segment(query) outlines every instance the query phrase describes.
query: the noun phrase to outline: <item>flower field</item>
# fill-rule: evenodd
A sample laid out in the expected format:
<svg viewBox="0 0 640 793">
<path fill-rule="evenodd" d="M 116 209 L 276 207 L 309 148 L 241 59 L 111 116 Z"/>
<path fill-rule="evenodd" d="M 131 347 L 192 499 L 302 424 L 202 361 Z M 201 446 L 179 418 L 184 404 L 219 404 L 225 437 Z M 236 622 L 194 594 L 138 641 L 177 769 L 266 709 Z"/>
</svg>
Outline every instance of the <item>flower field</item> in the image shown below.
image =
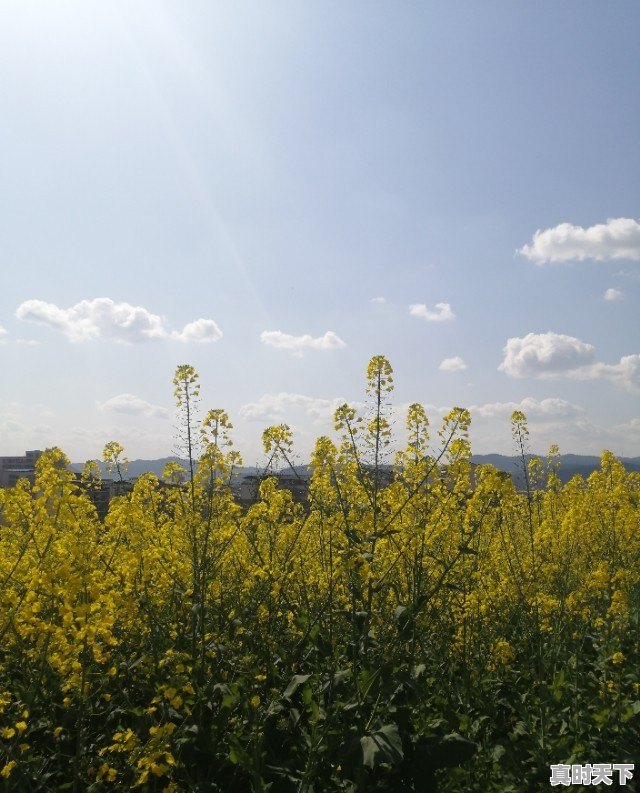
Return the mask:
<svg viewBox="0 0 640 793">
<path fill-rule="evenodd" d="M 25 481 L 0 493 L 0 782 L 3 790 L 295 792 L 354 791 L 532 791 L 548 789 L 551 763 L 634 763 L 640 776 L 640 474 L 629 474 L 610 452 L 602 454 L 601 470 L 563 485 L 556 474 L 556 451 L 526 467 L 521 490 L 493 468 L 470 465 L 469 412 L 455 407 L 433 432 L 420 404 L 407 409 L 407 447 L 392 457 L 389 403 L 393 382 L 390 364 L 380 355 L 368 364 L 365 408 L 361 413 L 346 404 L 335 412 L 336 442 L 321 436 L 315 445 L 308 507 L 294 502 L 273 476 L 263 479 L 256 503 L 244 512 L 232 497 L 228 482 L 240 460 L 231 443 L 232 426 L 223 410 L 213 410 L 197 421 L 198 378 L 192 367 L 179 367 L 175 380 L 181 442 L 191 464 L 184 483 L 174 466 L 161 482 L 151 474 L 139 478 L 130 494 L 114 499 L 103 522 L 88 496 L 98 474 L 91 465 L 78 483 L 60 449 L 48 450 L 40 459 L 34 486 Z M 291 462 L 291 432 L 285 424 L 266 430 L 263 437 L 271 471 Z M 525 416 L 512 416 L 514 439 L 523 456 L 528 442 Z M 114 472 L 124 472 L 123 448 L 112 442 L 105 451 Z M 389 460 L 396 475 L 384 477 Z"/>
</svg>

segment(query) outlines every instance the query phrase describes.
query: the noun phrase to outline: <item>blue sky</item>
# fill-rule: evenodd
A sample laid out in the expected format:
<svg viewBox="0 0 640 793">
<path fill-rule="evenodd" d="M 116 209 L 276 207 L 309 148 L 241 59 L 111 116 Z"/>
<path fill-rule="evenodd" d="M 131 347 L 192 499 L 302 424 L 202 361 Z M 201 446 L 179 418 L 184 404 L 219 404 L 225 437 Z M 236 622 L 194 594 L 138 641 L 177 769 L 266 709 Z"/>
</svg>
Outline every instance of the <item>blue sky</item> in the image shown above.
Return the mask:
<svg viewBox="0 0 640 793">
<path fill-rule="evenodd" d="M 303 460 L 317 435 L 330 432 L 332 410 L 338 400 L 362 401 L 366 363 L 373 354 L 386 354 L 395 368 L 394 419 L 401 438 L 403 406 L 418 400 L 427 406 L 433 424 L 453 404 L 472 408 L 474 451 L 512 451 L 508 416 L 516 406 L 528 413 L 533 450 L 543 452 L 554 441 L 565 452 L 640 455 L 640 52 L 637 46 L 638 2 L 406 2 L 99 2 L 7 0 L 0 10 L 1 162 L 0 455 L 58 444 L 75 460 L 98 456 L 106 440 L 120 439 L 131 457 L 166 455 L 173 447 L 172 375 L 177 364 L 190 362 L 201 374 L 203 408 L 225 407 L 236 427 L 236 444 L 250 464 L 260 458 L 260 433 L 269 423 L 290 422 Z"/>
</svg>

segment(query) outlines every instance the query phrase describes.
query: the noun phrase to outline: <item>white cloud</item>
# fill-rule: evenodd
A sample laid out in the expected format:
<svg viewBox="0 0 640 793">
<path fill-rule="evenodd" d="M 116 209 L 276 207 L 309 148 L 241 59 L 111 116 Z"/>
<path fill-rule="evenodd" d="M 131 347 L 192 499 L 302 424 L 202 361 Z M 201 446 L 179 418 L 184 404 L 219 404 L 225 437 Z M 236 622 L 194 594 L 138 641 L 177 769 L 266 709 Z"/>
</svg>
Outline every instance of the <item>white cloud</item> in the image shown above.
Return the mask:
<svg viewBox="0 0 640 793">
<path fill-rule="evenodd" d="M 613 426 L 613 431 L 619 433 L 622 438 L 629 438 L 630 435 L 640 439 L 640 418 L 634 418 L 626 423 Z"/>
<path fill-rule="evenodd" d="M 442 361 L 439 366 L 439 370 L 446 372 L 457 372 L 462 371 L 467 369 L 467 366 L 463 360 L 460 356 L 454 356 L 456 357 L 447 358 Z"/>
<path fill-rule="evenodd" d="M 574 337 L 550 332 L 542 334 L 529 333 L 523 338 L 509 338 L 504 349 L 505 358 L 498 368 L 509 376 L 517 378 L 528 377 L 541 377 L 546 378 L 560 375 L 595 362 L 595 348 Z"/>
<path fill-rule="evenodd" d="M 566 223 L 562 223 L 555 227 L 536 231 L 530 245 L 525 245 L 516 251 L 538 264 L 549 262 L 564 262 L 574 260 L 594 259 L 599 261 L 621 259 L 640 260 L 640 224 L 632 218 L 609 219 L 603 224 L 597 224 L 587 228 Z"/>
<path fill-rule="evenodd" d="M 49 418 L 55 415 L 48 407 L 41 403 L 36 403 L 28 405 L 17 401 L 0 403 L 0 417 L 16 417 L 28 411 L 29 419 L 33 421 L 35 416 L 39 418 L 42 417 Z"/>
<path fill-rule="evenodd" d="M 375 298 L 371 298 L 370 302 L 376 304 L 385 304 L 386 302 L 386 298 L 382 297 L 373 297 Z"/>
<path fill-rule="evenodd" d="M 19 338 L 15 340 L 15 344 L 26 346 L 36 346 L 40 344 L 40 342 L 32 339 L 27 339 Z M 0 345 L 1 345 L 7 342 L 8 334 L 7 330 L 4 327 L 0 326 Z"/>
<path fill-rule="evenodd" d="M 132 342 L 164 337 L 166 333 L 162 318 L 141 307 L 134 307 L 127 303 L 116 303 L 108 298 L 98 298 L 91 300 L 84 300 L 67 309 L 60 308 L 54 304 L 38 300 L 29 300 L 22 303 L 15 312 L 18 319 L 31 321 L 48 326 L 61 331 L 72 342 L 81 342 L 100 339 L 124 342 Z"/>
<path fill-rule="evenodd" d="M 92 424 L 86 426 L 75 424 L 64 428 L 58 432 L 56 441 L 68 454 L 73 462 L 82 461 L 88 459 L 95 459 L 108 441 L 116 440 L 123 444 L 127 456 L 131 459 L 141 458 L 150 459 L 166 456 L 171 453 L 171 448 L 165 431 L 159 432 L 151 432 L 147 427 L 131 426 L 125 426 L 122 422 L 115 426 L 103 426 Z"/>
<path fill-rule="evenodd" d="M 265 394 L 256 402 L 244 404 L 239 411 L 240 416 L 249 421 L 273 421 L 286 420 L 292 409 L 302 409 L 308 416 L 317 421 L 330 421 L 336 408 L 345 403 L 343 398 L 328 399 L 311 397 L 303 394 L 281 392 L 277 394 Z"/>
<path fill-rule="evenodd" d="M 633 280 L 638 281 L 640 280 L 640 271 L 626 270 L 620 270 L 613 274 L 615 275 L 624 278 Z"/>
<path fill-rule="evenodd" d="M 135 343 L 151 340 L 172 338 L 182 342 L 197 341 L 216 341 L 222 334 L 213 320 L 197 320 L 185 326 L 182 332 L 169 332 L 165 325 L 165 319 L 140 306 L 133 306 L 124 302 L 117 303 L 107 297 L 82 301 L 66 309 L 58 307 L 54 304 L 34 299 L 23 302 L 16 311 L 16 315 L 19 319 L 38 323 L 60 331 L 72 342 L 83 342 L 97 340 L 125 343 Z"/>
<path fill-rule="evenodd" d="M 0 438 L 3 442 L 4 449 L 3 454 L 22 455 L 25 449 L 42 449 L 57 441 L 57 437 L 52 426 L 41 420 L 47 417 L 39 405 L 27 406 L 20 403 L 6 403 L 0 405 Z"/>
<path fill-rule="evenodd" d="M 52 427 L 46 424 L 28 424 L 18 420 L 10 418 L 0 423 L 0 436 L 11 436 L 12 439 L 23 439 L 20 441 L 23 445 L 28 444 L 41 444 L 48 439 L 53 436 L 54 431 Z"/>
<path fill-rule="evenodd" d="M 413 304 L 409 306 L 409 311 L 410 315 L 422 318 L 428 321 L 437 322 L 442 321 L 446 321 L 454 319 L 455 315 L 449 303 L 440 302 L 435 305 L 435 310 L 429 310 L 425 304 Z"/>
<path fill-rule="evenodd" d="M 471 406 L 470 410 L 473 416 L 484 418 L 507 418 L 516 410 L 523 411 L 528 418 L 557 418 L 574 416 L 583 412 L 583 408 L 579 406 L 560 398 L 545 398 L 541 400 L 531 397 L 527 397 L 519 402 L 497 402 Z"/>
<path fill-rule="evenodd" d="M 341 339 L 332 331 L 328 331 L 322 336 L 315 338 L 308 334 L 297 336 L 283 333 L 280 331 L 263 331 L 261 335 L 261 340 L 264 344 L 278 348 L 296 351 L 300 351 L 306 348 L 315 349 L 337 349 L 346 347 L 345 342 Z"/>
<path fill-rule="evenodd" d="M 519 402 L 504 402 L 470 407 L 472 417 L 471 436 L 474 451 L 499 452 L 510 455 L 515 454 L 509 429 L 509 417 L 513 410 L 521 410 L 526 414 L 531 434 L 530 438 L 532 449 L 543 455 L 551 443 L 559 443 L 562 453 L 599 454 L 605 447 L 619 454 L 637 455 L 640 441 L 640 418 L 632 418 L 624 423 L 603 426 L 593 421 L 582 407 L 559 399 L 551 398 L 538 401 L 528 397 Z"/>
<path fill-rule="evenodd" d="M 623 299 L 624 295 L 622 291 L 616 288 L 611 287 L 606 290 L 603 295 L 603 299 L 606 301 L 619 301 Z"/>
<path fill-rule="evenodd" d="M 634 391 L 640 391 L 640 354 L 634 354 L 623 356 L 617 364 L 608 364 L 599 362 L 582 370 L 578 370 L 570 375 L 576 379 L 608 379 L 623 389 Z"/>
<path fill-rule="evenodd" d="M 150 417 L 168 418 L 171 412 L 166 408 L 154 405 L 133 394 L 125 393 L 113 397 L 102 403 L 96 403 L 101 411 L 114 412 L 132 415 L 142 415 Z"/>
<path fill-rule="evenodd" d="M 623 356 L 617 364 L 607 364 L 596 360 L 594 346 L 574 337 L 548 332 L 543 334 L 528 333 L 524 338 L 510 338 L 504 348 L 504 359 L 498 368 L 510 377 L 518 378 L 531 377 L 546 379 L 564 377 L 581 380 L 606 379 L 625 389 L 635 391 L 640 389 L 640 354 Z"/>
<path fill-rule="evenodd" d="M 222 337 L 222 333 L 215 321 L 208 319 L 204 319 L 200 318 L 184 326 L 181 332 L 172 332 L 171 338 L 185 343 L 189 342 L 204 343 L 214 342 L 218 340 Z"/>
</svg>

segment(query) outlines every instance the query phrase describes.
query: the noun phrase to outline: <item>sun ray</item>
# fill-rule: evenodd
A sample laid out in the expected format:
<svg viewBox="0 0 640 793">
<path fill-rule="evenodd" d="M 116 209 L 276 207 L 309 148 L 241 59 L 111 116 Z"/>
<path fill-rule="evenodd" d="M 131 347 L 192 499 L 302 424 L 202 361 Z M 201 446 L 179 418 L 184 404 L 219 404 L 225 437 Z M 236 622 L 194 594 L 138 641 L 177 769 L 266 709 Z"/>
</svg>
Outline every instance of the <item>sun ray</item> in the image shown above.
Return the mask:
<svg viewBox="0 0 640 793">
<path fill-rule="evenodd" d="M 192 199 L 203 211 L 210 225 L 211 233 L 217 240 L 221 240 L 237 273 L 254 305 L 249 311 L 260 314 L 262 320 L 268 324 L 270 320 L 270 314 L 258 292 L 252 275 L 220 209 L 203 177 L 193 152 L 186 141 L 177 118 L 165 96 L 160 82 L 157 78 L 123 6 L 115 2 L 114 7 L 127 43 L 144 76 L 153 97 L 166 134 L 187 182 Z M 147 16 L 144 23 L 154 27 L 154 32 L 158 35 L 177 68 L 187 77 L 193 86 L 206 82 L 208 93 L 216 83 L 211 74 L 197 59 L 193 50 L 159 2 L 144 5 Z M 221 105 L 226 102 L 221 91 L 218 87 L 216 96 Z"/>
</svg>

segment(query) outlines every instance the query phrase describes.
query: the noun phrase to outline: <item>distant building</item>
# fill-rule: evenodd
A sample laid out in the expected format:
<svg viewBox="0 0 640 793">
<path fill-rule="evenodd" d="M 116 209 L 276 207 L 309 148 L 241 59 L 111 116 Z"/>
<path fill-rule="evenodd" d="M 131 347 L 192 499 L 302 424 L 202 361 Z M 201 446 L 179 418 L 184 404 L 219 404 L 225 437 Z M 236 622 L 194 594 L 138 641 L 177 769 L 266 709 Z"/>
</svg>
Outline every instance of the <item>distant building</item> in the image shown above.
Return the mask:
<svg viewBox="0 0 640 793">
<path fill-rule="evenodd" d="M 270 475 L 247 475 L 232 484 L 231 489 L 238 503 L 245 509 L 256 503 L 260 500 L 259 493 L 259 488 L 262 481 L 270 476 L 275 476 L 279 488 L 289 490 L 295 503 L 301 504 L 307 508 L 309 507 L 309 492 L 311 480 L 309 474 L 297 475 L 281 472 Z M 391 467 L 385 467 L 378 470 L 378 482 L 380 488 L 388 487 L 394 480 L 395 474 Z M 374 469 L 370 466 L 362 466 L 363 474 L 373 482 Z"/>
<path fill-rule="evenodd" d="M 99 519 L 103 521 L 107 514 L 111 500 L 116 497 L 128 494 L 133 490 L 135 484 L 135 480 L 125 480 L 101 479 L 94 483 L 90 483 L 84 482 L 78 473 L 74 479 L 76 485 L 84 490 L 96 508 Z"/>
<path fill-rule="evenodd" d="M 267 478 L 274 476 L 277 480 L 280 488 L 289 490 L 293 497 L 294 502 L 304 504 L 308 503 L 309 478 L 280 474 L 272 475 L 246 475 L 237 483 L 233 483 L 231 489 L 236 499 L 241 506 L 246 509 L 260 500 L 259 493 L 260 484 Z"/>
<path fill-rule="evenodd" d="M 40 450 L 26 451 L 24 456 L 6 456 L 0 457 L 0 487 L 14 487 L 20 478 L 26 478 L 33 484 L 35 476 L 35 464 L 42 453 L 41 449 Z"/>
</svg>

